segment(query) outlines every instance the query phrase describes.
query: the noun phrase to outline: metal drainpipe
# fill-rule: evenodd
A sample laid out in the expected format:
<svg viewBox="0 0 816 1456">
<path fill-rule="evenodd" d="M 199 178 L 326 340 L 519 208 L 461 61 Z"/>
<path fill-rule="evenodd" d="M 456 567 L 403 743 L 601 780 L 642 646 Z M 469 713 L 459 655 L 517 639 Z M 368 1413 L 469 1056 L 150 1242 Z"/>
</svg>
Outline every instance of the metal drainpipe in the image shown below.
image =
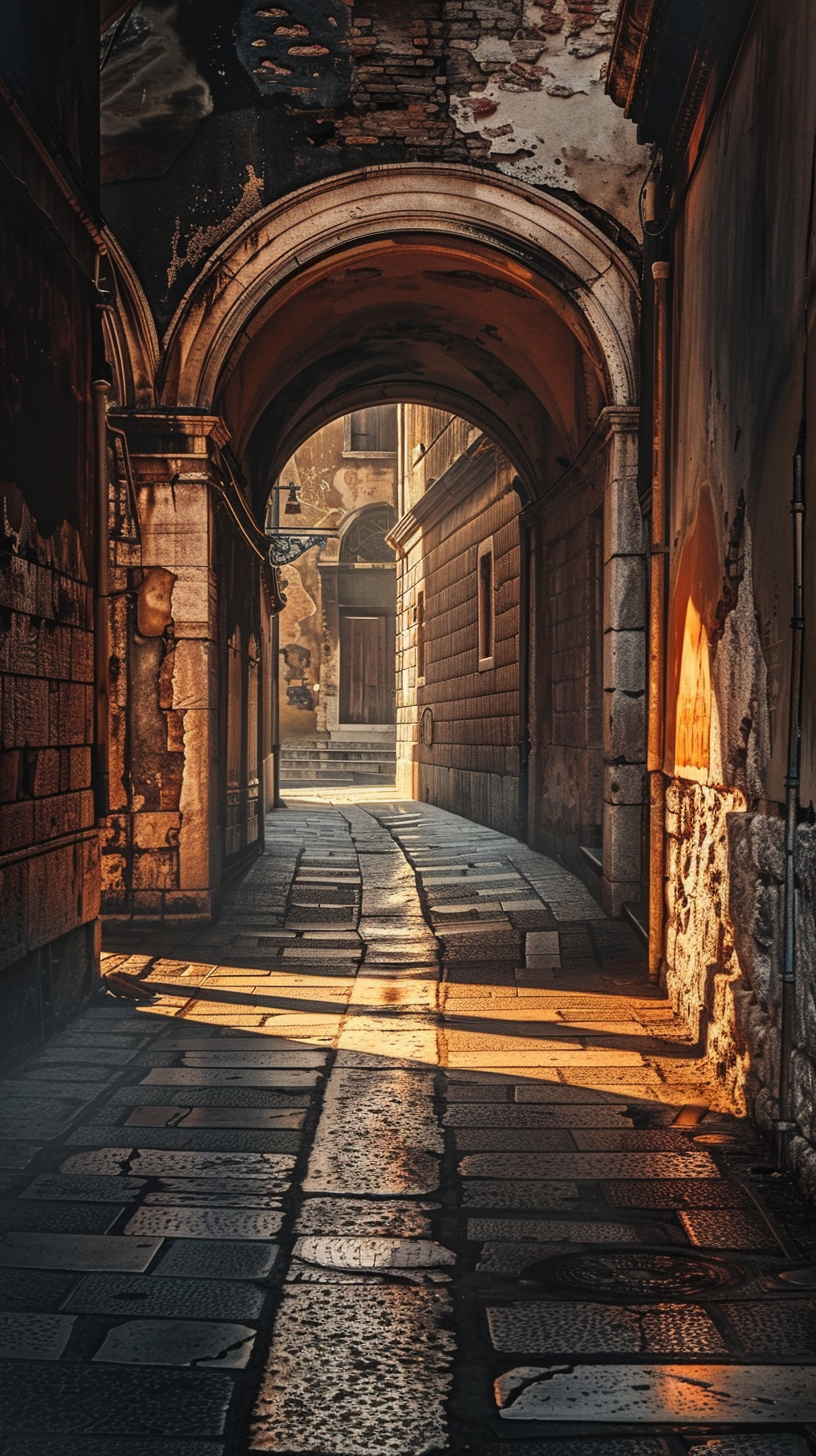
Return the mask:
<svg viewBox="0 0 816 1456">
<path fill-rule="evenodd" d="M 92 762 L 92 777 L 96 823 L 102 826 L 110 811 L 109 732 L 109 697 L 110 633 L 109 610 L 109 501 L 107 455 L 107 409 L 111 386 L 111 369 L 105 360 L 94 362 L 92 385 L 95 450 L 96 541 L 95 547 L 94 656 L 94 732 Z"/>
<path fill-rule="evenodd" d="M 796 1006 L 796 847 L 801 765 L 801 715 L 804 619 L 803 610 L 803 556 L 805 423 L 803 419 L 793 460 L 793 487 L 791 507 L 793 531 L 793 601 L 789 714 L 788 763 L 786 779 L 785 832 L 785 878 L 783 964 L 780 1019 L 779 1107 L 777 1127 L 777 1161 L 780 1168 L 784 1167 L 791 1134 L 795 1129 L 792 1101 L 792 1060 Z"/>
<path fill-rule="evenodd" d="M 519 700 L 519 755 L 518 788 L 519 837 L 524 844 L 529 840 L 529 768 L 530 742 L 529 724 L 530 708 L 530 640 L 531 634 L 530 611 L 531 602 L 530 581 L 531 529 L 522 512 L 519 517 L 520 568 L 519 573 L 519 655 L 518 678 Z"/>
<path fill-rule="evenodd" d="M 650 820 L 649 825 L 649 979 L 659 981 L 663 962 L 665 902 L 665 805 L 664 742 L 666 562 L 668 548 L 666 541 L 666 471 L 668 386 L 667 301 L 670 266 L 665 260 L 652 264 L 654 287 L 653 437 L 650 569 L 648 711 L 647 769 L 649 777 Z"/>
</svg>

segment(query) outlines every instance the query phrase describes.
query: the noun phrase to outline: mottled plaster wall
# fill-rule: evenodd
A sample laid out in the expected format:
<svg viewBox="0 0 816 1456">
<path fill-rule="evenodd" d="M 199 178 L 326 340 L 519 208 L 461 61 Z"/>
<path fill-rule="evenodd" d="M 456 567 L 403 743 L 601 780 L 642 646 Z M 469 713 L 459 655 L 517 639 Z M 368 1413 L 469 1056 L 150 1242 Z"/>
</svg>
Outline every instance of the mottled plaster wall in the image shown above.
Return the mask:
<svg viewBox="0 0 816 1456">
<path fill-rule="evenodd" d="M 339 638 L 337 576 L 340 542 L 334 534 L 323 548 L 313 548 L 280 571 L 282 585 L 287 601 L 280 617 L 280 736 L 283 743 L 329 735 L 339 722 Z M 342 417 L 324 427 L 302 445 L 281 472 L 279 483 L 286 488 L 290 481 L 296 485 L 303 512 L 297 516 L 285 516 L 286 489 L 280 493 L 279 526 L 282 531 L 340 532 L 354 513 L 381 502 L 396 509 L 396 454 L 371 454 L 349 450 L 348 426 Z"/>
<path fill-rule="evenodd" d="M 803 325 L 806 287 L 812 297 L 814 276 L 807 238 L 816 97 L 809 82 L 816 60 L 816 40 L 806 2 L 785 6 L 759 5 L 679 221 L 672 258 L 672 396 L 670 612 L 667 667 L 668 883 L 667 980 L 673 997 L 694 1021 L 735 1101 L 745 1102 L 768 1127 L 776 1114 L 779 1027 L 783 802 L 787 750 L 792 598 L 791 464 L 803 407 Z M 811 829 L 801 827 L 799 844 L 800 948 L 795 1094 L 798 1159 L 816 1188 L 812 1150 L 816 1035 L 812 1015 L 814 862 Z M 802 805 L 816 799 L 816 640 L 807 617 L 802 732 Z M 816 515 L 811 502 L 806 522 L 806 563 L 816 552 Z M 809 490 L 816 462 L 811 433 L 805 472 Z M 813 418 L 813 371 L 805 408 Z"/>
</svg>

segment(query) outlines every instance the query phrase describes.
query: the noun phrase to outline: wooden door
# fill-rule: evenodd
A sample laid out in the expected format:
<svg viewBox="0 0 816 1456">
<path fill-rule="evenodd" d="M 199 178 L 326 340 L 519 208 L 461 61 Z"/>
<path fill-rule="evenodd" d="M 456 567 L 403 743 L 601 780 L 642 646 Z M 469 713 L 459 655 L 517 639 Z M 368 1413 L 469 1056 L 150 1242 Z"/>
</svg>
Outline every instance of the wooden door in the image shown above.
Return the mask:
<svg viewBox="0 0 816 1456">
<path fill-rule="evenodd" d="M 343 611 L 340 620 L 340 722 L 347 724 L 386 724 L 395 722 L 395 617 L 389 614 L 359 614 Z"/>
</svg>

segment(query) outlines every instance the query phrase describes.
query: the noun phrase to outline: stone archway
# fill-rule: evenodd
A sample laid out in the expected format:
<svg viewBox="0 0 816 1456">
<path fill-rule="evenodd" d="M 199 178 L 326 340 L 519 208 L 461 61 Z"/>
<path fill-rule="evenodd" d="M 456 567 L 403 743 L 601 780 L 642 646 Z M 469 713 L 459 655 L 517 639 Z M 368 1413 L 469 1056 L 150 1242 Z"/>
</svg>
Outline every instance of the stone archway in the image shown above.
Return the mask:
<svg viewBox="0 0 816 1456">
<path fill-rule="evenodd" d="M 147 551 L 160 561 L 169 525 L 162 483 L 173 483 L 173 509 L 184 494 L 185 609 L 215 656 L 217 631 L 209 584 L 212 565 L 212 485 L 222 478 L 225 438 L 246 471 L 256 518 L 271 476 L 306 437 L 339 413 L 392 399 L 436 403 L 482 425 L 513 462 L 531 499 L 543 498 L 554 482 L 579 485 L 587 459 L 604 479 L 604 759 L 609 769 L 603 812 L 605 902 L 612 911 L 637 894 L 640 873 L 639 782 L 643 759 L 643 624 L 631 622 L 629 604 L 644 570 L 636 480 L 638 283 L 631 261 L 598 227 L 561 201 L 469 167 L 410 163 L 364 170 L 311 185 L 254 215 L 215 252 L 180 304 L 161 345 L 153 407 L 121 420 L 135 442 L 145 488 Z M 205 902 L 212 905 L 218 869 L 199 852 L 187 854 L 194 878 L 210 877 Z M 487 296 L 500 299 L 502 326 L 482 326 Z M 394 299 L 398 326 L 387 340 L 380 323 L 387 300 Z M 612 782 L 611 767 L 629 769 L 624 800 Z M 130 378 L 146 378 L 153 360 L 130 361 Z M 195 702 L 201 732 L 216 703 Z M 180 860 L 184 863 L 185 826 L 180 824 Z M 122 331 L 140 349 L 137 329 Z M 217 737 L 215 715 L 206 741 Z"/>
</svg>

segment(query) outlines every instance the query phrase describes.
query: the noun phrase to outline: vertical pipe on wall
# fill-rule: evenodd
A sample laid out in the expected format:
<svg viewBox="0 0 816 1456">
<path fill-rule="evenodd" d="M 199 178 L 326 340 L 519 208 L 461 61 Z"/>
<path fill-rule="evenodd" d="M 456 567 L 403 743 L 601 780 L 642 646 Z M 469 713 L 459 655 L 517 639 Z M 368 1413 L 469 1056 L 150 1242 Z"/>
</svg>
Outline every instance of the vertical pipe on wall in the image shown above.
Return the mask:
<svg viewBox="0 0 816 1456">
<path fill-rule="evenodd" d="M 103 360 L 94 363 L 92 385 L 95 456 L 95 577 L 94 626 L 94 723 L 92 777 L 96 823 L 103 823 L 110 811 L 109 730 L 110 609 L 109 560 L 110 546 L 109 523 L 109 494 L 107 448 L 107 409 L 111 386 L 111 367 Z"/>
<path fill-rule="evenodd" d="M 530 525 L 522 512 L 519 516 L 519 542 L 520 552 L 519 575 L 519 657 L 518 674 L 519 708 L 518 813 L 520 841 L 527 843 L 529 830 L 530 682 L 530 641 L 531 631 L 530 614 L 531 606 L 530 573 L 531 537 Z"/>
<path fill-rule="evenodd" d="M 793 532 L 793 614 L 791 618 L 791 669 L 785 813 L 785 877 L 783 963 L 780 1017 L 780 1050 L 777 1137 L 777 1154 L 780 1167 L 784 1165 L 789 1139 L 795 1125 L 792 1116 L 792 1061 L 796 1007 L 796 845 L 801 773 L 801 718 L 804 618 L 803 587 L 803 557 L 805 424 L 803 419 L 793 460 L 793 486 L 791 507 Z"/>
<path fill-rule="evenodd" d="M 666 569 L 667 448 L 668 374 L 667 303 L 670 266 L 668 262 L 658 261 L 652 264 L 654 287 L 654 318 L 651 542 L 650 547 L 649 656 L 647 770 L 649 777 L 649 977 L 654 981 L 659 980 L 663 959 L 665 904 L 665 807 L 664 740 Z"/>
</svg>

